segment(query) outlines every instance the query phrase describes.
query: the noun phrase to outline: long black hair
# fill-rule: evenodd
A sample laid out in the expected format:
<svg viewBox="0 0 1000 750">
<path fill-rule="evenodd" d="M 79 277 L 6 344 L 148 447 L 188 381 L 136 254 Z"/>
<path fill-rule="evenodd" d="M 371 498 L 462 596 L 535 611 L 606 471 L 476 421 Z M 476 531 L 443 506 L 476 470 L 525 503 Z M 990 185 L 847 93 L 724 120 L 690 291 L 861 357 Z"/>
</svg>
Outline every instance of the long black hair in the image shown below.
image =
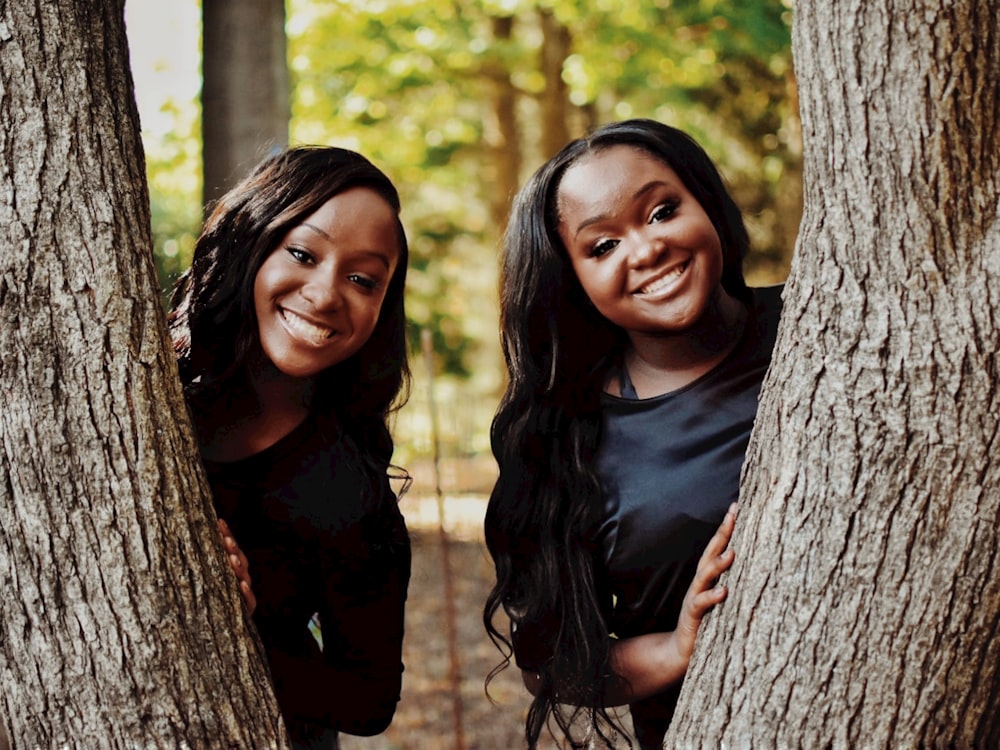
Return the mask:
<svg viewBox="0 0 1000 750">
<path fill-rule="evenodd" d="M 708 215 L 720 239 L 723 255 L 722 286 L 732 297 L 746 301 L 750 298 L 741 267 L 750 245 L 742 216 L 711 159 L 689 135 L 654 120 L 636 119 L 603 126 L 585 138 L 571 142 L 533 175 L 515 198 L 504 241 L 500 281 L 501 341 L 510 378 L 491 428 L 492 449 L 501 471 L 490 498 L 485 521 L 486 543 L 495 565 L 497 579 L 484 607 L 484 625 L 505 658 L 489 677 L 510 664 L 512 641 L 495 625 L 495 615 L 503 607 L 514 627 L 545 634 L 546 660 L 537 668 L 539 684 L 526 721 L 526 740 L 533 748 L 551 716 L 575 746 L 570 729 L 582 711 L 598 737 L 611 746 L 611 732 L 622 729 L 603 707 L 603 695 L 616 679 L 610 665 L 611 639 L 608 630 L 611 596 L 595 574 L 595 529 L 603 506 L 601 482 L 593 468 L 600 439 L 600 396 L 610 369 L 620 355 L 626 339 L 624 332 L 600 315 L 582 289 L 558 233 L 558 189 L 567 169 L 584 157 L 620 144 L 643 150 L 671 167 Z M 564 705 L 577 705 L 566 714 Z"/>
<path fill-rule="evenodd" d="M 257 272 L 285 235 L 333 197 L 355 187 L 367 187 L 382 197 L 395 211 L 398 231 L 399 257 L 372 335 L 356 354 L 319 374 L 312 410 L 335 416 L 378 463 L 387 464 L 393 450 L 387 422 L 389 414 L 406 400 L 409 378 L 403 293 L 408 262 L 408 244 L 399 218 L 400 202 L 396 188 L 385 174 L 359 153 L 336 147 L 302 146 L 287 149 L 262 161 L 251 174 L 221 198 L 212 209 L 196 244 L 191 265 L 175 285 L 168 321 L 187 401 L 193 411 L 219 397 L 228 388 L 241 385 L 250 359 L 260 347 L 253 291 Z"/>
</svg>

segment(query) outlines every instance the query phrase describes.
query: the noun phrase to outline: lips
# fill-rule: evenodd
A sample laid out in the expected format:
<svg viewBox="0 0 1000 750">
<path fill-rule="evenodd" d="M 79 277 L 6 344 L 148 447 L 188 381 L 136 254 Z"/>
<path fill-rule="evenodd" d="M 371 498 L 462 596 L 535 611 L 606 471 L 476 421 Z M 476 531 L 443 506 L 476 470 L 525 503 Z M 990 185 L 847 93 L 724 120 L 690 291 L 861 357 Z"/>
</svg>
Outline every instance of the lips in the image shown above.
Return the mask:
<svg viewBox="0 0 1000 750">
<path fill-rule="evenodd" d="M 300 338 L 314 345 L 320 345 L 326 342 L 334 333 L 333 329 L 317 325 L 293 311 L 280 307 L 279 312 L 282 320 L 290 330 Z"/>
<path fill-rule="evenodd" d="M 671 268 L 667 272 L 641 287 L 634 294 L 651 295 L 666 290 L 676 282 L 684 273 L 689 265 L 689 261 L 684 262 Z"/>
</svg>

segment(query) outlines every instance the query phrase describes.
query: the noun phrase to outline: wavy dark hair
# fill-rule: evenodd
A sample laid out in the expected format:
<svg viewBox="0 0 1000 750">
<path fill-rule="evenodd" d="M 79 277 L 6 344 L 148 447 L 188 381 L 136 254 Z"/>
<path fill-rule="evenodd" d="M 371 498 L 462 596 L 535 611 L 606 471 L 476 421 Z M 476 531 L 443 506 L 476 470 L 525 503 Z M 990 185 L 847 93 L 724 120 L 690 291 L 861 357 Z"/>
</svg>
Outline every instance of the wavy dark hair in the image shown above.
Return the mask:
<svg viewBox="0 0 1000 750">
<path fill-rule="evenodd" d="M 391 206 L 396 215 L 400 255 L 372 335 L 357 353 L 320 374 L 312 408 L 317 413 L 335 415 L 349 433 L 385 467 L 393 451 L 387 416 L 407 399 L 410 375 L 407 358 L 406 323 L 403 294 L 408 261 L 408 247 L 400 216 L 400 202 L 396 188 L 385 174 L 359 153 L 337 147 L 303 146 L 290 148 L 263 160 L 252 173 L 215 203 L 197 242 L 190 268 L 180 277 L 173 291 L 169 326 L 187 402 L 193 411 L 219 397 L 228 389 L 245 385 L 247 365 L 260 346 L 253 290 L 258 270 L 288 232 L 335 196 L 357 186 L 373 190 Z"/>
<path fill-rule="evenodd" d="M 747 302 L 750 295 L 741 268 L 750 245 L 743 218 L 711 159 L 688 134 L 654 120 L 638 119 L 608 124 L 567 146 L 541 167 L 516 196 L 504 240 L 500 281 L 501 338 L 509 379 L 491 429 L 492 448 L 500 470 L 485 517 L 486 543 L 495 565 L 497 579 L 484 608 L 484 626 L 504 657 L 486 682 L 511 663 L 512 641 L 496 627 L 495 616 L 502 607 L 513 623 L 542 629 L 550 640 L 551 656 L 538 668 L 539 686 L 528 713 L 525 730 L 528 747 L 534 747 L 551 716 L 575 748 L 571 730 L 580 713 L 586 714 L 597 737 L 611 747 L 613 733 L 622 729 L 603 707 L 603 695 L 616 679 L 610 665 L 611 638 L 608 631 L 610 592 L 600 591 L 593 562 L 598 551 L 594 533 L 603 505 L 601 482 L 593 468 L 600 439 L 600 396 L 611 366 L 618 361 L 626 341 L 625 333 L 599 314 L 582 289 L 558 233 L 558 190 L 565 171 L 583 158 L 619 144 L 641 149 L 671 167 L 708 215 L 719 236 L 723 253 L 722 287 L 732 296 Z"/>
</svg>

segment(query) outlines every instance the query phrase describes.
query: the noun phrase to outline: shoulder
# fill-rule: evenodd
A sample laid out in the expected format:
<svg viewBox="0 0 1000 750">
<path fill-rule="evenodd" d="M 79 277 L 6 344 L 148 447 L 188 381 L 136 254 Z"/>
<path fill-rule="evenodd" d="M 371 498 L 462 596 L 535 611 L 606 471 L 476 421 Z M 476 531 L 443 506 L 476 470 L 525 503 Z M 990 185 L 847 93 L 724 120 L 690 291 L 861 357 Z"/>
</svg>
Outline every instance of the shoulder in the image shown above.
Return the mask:
<svg viewBox="0 0 1000 750">
<path fill-rule="evenodd" d="M 782 283 L 763 287 L 755 287 L 750 289 L 753 296 L 753 304 L 755 311 L 759 314 L 767 314 L 776 315 L 780 314 L 783 304 L 782 297 L 785 284 Z"/>
<path fill-rule="evenodd" d="M 776 342 L 783 304 L 782 296 L 784 285 L 778 284 L 769 286 L 748 288 L 748 296 L 743 298 L 748 315 L 741 342 L 731 355 L 723 362 L 718 371 L 744 370 L 749 366 L 759 369 L 768 365 Z"/>
<path fill-rule="evenodd" d="M 405 523 L 399 508 L 397 498 L 390 485 L 388 473 L 389 465 L 377 452 L 371 450 L 360 436 L 344 430 L 341 424 L 320 418 L 318 425 L 322 451 L 325 457 L 322 463 L 329 475 L 327 481 L 328 495 L 336 499 L 326 511 L 342 523 L 357 523 L 365 538 L 376 542 L 376 547 L 386 540 L 391 540 L 393 545 L 407 538 Z"/>
<path fill-rule="evenodd" d="M 769 286 L 752 288 L 751 291 L 753 296 L 751 313 L 755 326 L 758 340 L 764 344 L 764 348 L 769 351 L 774 347 L 783 306 L 783 296 L 784 284 L 778 284 Z"/>
</svg>

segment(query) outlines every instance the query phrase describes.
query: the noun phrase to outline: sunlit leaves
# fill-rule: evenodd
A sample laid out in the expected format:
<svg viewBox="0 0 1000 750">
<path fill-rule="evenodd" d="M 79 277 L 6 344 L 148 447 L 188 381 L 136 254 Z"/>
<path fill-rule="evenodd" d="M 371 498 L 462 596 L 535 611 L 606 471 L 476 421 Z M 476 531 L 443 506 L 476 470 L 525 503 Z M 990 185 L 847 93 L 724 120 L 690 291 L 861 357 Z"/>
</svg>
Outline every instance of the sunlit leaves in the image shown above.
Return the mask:
<svg viewBox="0 0 1000 750">
<path fill-rule="evenodd" d="M 182 271 L 189 265 L 202 218 L 198 198 L 201 193 L 201 142 L 198 133 L 198 106 L 192 101 L 181 103 L 167 100 L 160 109 L 170 114 L 175 127 L 156 138 L 144 137 L 151 205 L 151 218 L 154 241 L 154 252 L 161 290 L 167 291 Z"/>
<path fill-rule="evenodd" d="M 287 0 L 289 61 L 293 84 L 291 136 L 295 143 L 331 143 L 360 150 L 383 168 L 400 187 L 414 257 L 407 304 L 415 329 L 433 327 L 444 371 L 475 371 L 476 341 L 495 347 L 496 250 L 501 232 L 496 204 L 510 198 L 499 184 L 506 160 L 520 170 L 519 183 L 549 154 L 543 146 L 542 98 L 549 85 L 541 64 L 545 33 L 541 20 L 543 11 L 568 33 L 570 44 L 560 72 L 565 88 L 565 130 L 572 136 L 599 122 L 636 116 L 653 117 L 686 129 L 699 139 L 721 166 L 752 223 L 758 266 L 769 263 L 780 277 L 789 256 L 797 222 L 799 143 L 789 38 L 791 0 Z M 172 214 L 178 227 L 197 224 L 197 216 L 170 204 L 182 169 L 177 149 L 184 139 L 197 151 L 197 132 L 190 120 L 175 133 L 177 141 L 149 150 L 158 236 Z M 176 268 L 192 229 L 171 229 L 176 244 L 157 246 L 165 267 Z M 499 126 L 501 97 L 515 97 L 516 138 Z"/>
</svg>

